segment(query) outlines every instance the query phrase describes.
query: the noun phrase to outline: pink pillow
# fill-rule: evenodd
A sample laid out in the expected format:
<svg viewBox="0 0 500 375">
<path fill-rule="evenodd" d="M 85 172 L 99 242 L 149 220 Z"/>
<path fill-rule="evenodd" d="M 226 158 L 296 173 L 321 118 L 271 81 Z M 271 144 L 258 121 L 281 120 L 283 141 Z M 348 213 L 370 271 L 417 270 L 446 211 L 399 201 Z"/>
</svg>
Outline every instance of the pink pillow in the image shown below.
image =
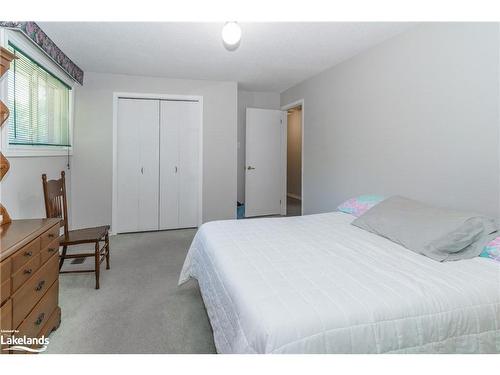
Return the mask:
<svg viewBox="0 0 500 375">
<path fill-rule="evenodd" d="M 363 195 L 347 200 L 337 207 L 337 210 L 346 213 L 351 214 L 357 217 L 361 216 L 367 211 L 385 199 L 385 197 L 377 195 Z"/>
<path fill-rule="evenodd" d="M 500 236 L 494 239 L 487 244 L 483 249 L 482 253 L 479 255 L 482 257 L 490 258 L 499 262 L 500 262 Z"/>
</svg>

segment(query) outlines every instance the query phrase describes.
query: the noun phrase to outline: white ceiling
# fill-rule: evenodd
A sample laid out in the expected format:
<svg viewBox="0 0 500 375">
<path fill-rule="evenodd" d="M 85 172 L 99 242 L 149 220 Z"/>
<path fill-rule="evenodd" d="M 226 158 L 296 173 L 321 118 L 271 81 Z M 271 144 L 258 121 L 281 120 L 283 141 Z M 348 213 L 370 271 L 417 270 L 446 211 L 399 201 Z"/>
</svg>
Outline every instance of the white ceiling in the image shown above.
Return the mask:
<svg viewBox="0 0 500 375">
<path fill-rule="evenodd" d="M 360 52 L 413 26 L 413 23 L 253 23 L 242 23 L 242 39 L 239 49 L 230 53 L 223 46 L 221 40 L 221 29 L 224 23 L 164 23 L 126 22 L 118 23 L 84 22 L 37 22 L 41 27 L 67 55 L 85 71 L 168 77 L 173 78 L 237 81 L 242 89 L 256 91 L 269 91 L 280 92 Z"/>
</svg>

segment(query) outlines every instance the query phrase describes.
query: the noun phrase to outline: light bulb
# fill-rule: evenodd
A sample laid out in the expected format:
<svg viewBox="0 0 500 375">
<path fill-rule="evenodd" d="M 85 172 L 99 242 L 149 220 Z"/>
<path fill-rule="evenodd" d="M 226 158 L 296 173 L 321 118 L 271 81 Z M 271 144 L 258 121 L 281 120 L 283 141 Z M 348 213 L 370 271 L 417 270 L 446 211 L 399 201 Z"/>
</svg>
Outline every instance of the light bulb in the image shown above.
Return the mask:
<svg viewBox="0 0 500 375">
<path fill-rule="evenodd" d="M 222 37 L 223 43 L 226 49 L 232 51 L 238 48 L 241 40 L 242 33 L 241 28 L 237 22 L 226 22 L 222 30 Z"/>
</svg>

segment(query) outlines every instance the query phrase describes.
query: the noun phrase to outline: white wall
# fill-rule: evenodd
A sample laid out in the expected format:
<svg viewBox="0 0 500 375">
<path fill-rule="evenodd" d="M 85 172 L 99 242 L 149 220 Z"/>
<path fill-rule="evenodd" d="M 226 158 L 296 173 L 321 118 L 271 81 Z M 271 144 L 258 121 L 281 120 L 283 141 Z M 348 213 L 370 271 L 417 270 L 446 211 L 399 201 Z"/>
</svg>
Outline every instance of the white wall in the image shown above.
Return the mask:
<svg viewBox="0 0 500 375">
<path fill-rule="evenodd" d="M 66 169 L 67 157 L 8 157 L 10 164 L 10 168 L 2 181 L 2 191 L 1 200 L 12 219 L 18 219 L 41 218 L 46 216 L 45 210 L 41 174 L 46 173 L 49 179 L 56 179 L 60 178 L 60 172 L 64 170 L 66 173 L 66 184 L 68 192 L 68 203 L 70 203 L 71 182 L 71 170 Z"/>
<path fill-rule="evenodd" d="M 203 221 L 236 218 L 236 184 L 237 84 L 233 82 L 221 82 L 171 79 L 151 77 L 90 73 L 86 72 L 84 85 L 76 90 L 75 105 L 75 120 L 72 188 L 73 223 L 75 227 L 81 227 L 111 223 L 112 191 L 112 117 L 113 92 L 124 92 L 170 94 L 203 95 Z"/>
<path fill-rule="evenodd" d="M 237 161 L 238 168 L 237 179 L 237 198 L 239 202 L 245 202 L 245 162 L 246 122 L 246 108 L 280 109 L 280 94 L 271 92 L 253 92 L 241 90 L 238 90 L 238 123 L 237 142 L 238 146 Z"/>
<path fill-rule="evenodd" d="M 469 209 L 495 215 L 499 212 L 499 27 L 496 23 L 438 23 L 420 25 L 281 93 L 281 104 L 304 98 L 304 178 L 303 197 L 305 214 L 332 210 L 343 200 L 361 193 L 400 194 L 434 204 L 462 209 Z"/>
<path fill-rule="evenodd" d="M 301 198 L 301 194 L 302 176 L 301 177 L 302 161 L 301 149 L 302 147 L 302 128 L 301 130 L 302 112 L 300 109 L 296 109 L 288 111 L 287 132 L 287 194 L 295 198 Z"/>
</svg>

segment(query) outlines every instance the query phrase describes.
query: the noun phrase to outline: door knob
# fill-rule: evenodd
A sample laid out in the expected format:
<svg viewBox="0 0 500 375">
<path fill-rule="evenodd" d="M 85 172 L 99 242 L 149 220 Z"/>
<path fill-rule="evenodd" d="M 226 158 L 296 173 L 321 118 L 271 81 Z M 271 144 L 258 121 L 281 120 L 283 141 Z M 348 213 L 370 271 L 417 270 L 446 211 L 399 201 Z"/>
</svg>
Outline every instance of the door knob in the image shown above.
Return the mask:
<svg viewBox="0 0 500 375">
<path fill-rule="evenodd" d="M 257 168 L 251 166 L 250 166 L 249 165 L 247 169 L 249 170 L 253 170 Z"/>
</svg>

